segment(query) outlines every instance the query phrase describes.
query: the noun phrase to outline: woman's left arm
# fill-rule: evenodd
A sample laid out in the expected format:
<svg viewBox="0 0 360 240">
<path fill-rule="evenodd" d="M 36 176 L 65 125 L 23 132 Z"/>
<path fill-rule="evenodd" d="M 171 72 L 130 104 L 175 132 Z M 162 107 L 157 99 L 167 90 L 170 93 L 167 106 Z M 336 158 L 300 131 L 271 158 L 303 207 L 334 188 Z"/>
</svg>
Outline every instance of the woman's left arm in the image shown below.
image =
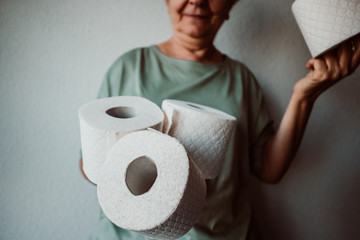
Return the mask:
<svg viewBox="0 0 360 240">
<path fill-rule="evenodd" d="M 306 68 L 310 70 L 308 74 L 297 82 L 293 89 L 293 93 L 287 108 L 281 121 L 278 129 L 271 139 L 267 143 L 265 149 L 261 172 L 259 177 L 264 181 L 270 183 L 276 183 L 281 179 L 287 170 L 299 147 L 303 135 L 314 103 L 318 96 L 326 90 L 355 71 L 360 62 L 360 35 L 352 39 L 343 44 L 338 48 L 318 58 L 312 59 L 308 61 Z"/>
</svg>

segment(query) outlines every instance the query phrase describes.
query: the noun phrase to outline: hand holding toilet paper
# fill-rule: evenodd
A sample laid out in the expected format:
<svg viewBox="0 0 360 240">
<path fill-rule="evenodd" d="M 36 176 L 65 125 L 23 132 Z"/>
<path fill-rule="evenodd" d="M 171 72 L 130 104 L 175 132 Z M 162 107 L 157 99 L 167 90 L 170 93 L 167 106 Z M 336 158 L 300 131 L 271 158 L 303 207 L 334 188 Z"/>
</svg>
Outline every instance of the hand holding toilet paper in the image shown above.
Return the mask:
<svg viewBox="0 0 360 240">
<path fill-rule="evenodd" d="M 174 239 L 182 236 L 191 229 L 200 213 L 206 199 L 206 188 L 205 179 L 215 177 L 219 174 L 227 145 L 235 126 L 235 118 L 218 110 L 201 105 L 177 100 L 164 100 L 162 107 L 163 112 L 153 103 L 143 98 L 137 97 L 113 97 L 96 100 L 82 106 L 79 111 L 80 125 L 84 167 L 84 171 L 91 181 L 97 184 L 99 202 L 106 216 L 117 226 L 144 234 L 151 237 L 163 239 Z M 150 128 L 155 130 L 142 130 Z M 162 128 L 166 134 L 161 133 Z"/>
</svg>

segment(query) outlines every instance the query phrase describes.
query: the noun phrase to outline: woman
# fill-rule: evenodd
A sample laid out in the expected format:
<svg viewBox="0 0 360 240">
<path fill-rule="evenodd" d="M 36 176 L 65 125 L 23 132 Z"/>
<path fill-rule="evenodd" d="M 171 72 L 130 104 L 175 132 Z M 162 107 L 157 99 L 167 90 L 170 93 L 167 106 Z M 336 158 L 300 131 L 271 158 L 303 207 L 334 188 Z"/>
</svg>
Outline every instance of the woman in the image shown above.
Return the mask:
<svg viewBox="0 0 360 240">
<path fill-rule="evenodd" d="M 238 121 L 236 131 L 232 138 L 219 176 L 215 179 L 207 181 L 207 201 L 197 223 L 182 239 L 249 239 L 254 236 L 250 229 L 251 211 L 245 199 L 241 183 L 240 161 L 249 161 L 252 172 L 265 182 L 272 183 L 278 182 L 286 172 L 299 146 L 313 105 L 318 96 L 328 88 L 354 71 L 360 63 L 360 40 L 358 36 L 337 49 L 319 58 L 309 60 L 306 66 L 310 72 L 295 84 L 289 104 L 277 131 L 273 131 L 272 122 L 266 110 L 261 90 L 251 72 L 242 64 L 222 54 L 213 44 L 216 34 L 224 21 L 229 18 L 229 12 L 236 0 L 165 0 L 172 24 L 173 34 L 170 39 L 157 45 L 133 50 L 120 57 L 109 70 L 100 90 L 99 97 L 107 97 L 119 95 L 135 95 L 144 97 L 160 105 L 163 99 L 178 99 L 202 104 L 222 110 L 235 116 Z M 92 239 L 148 239 L 142 235 L 116 227 L 102 213 L 99 226 Z"/>
</svg>

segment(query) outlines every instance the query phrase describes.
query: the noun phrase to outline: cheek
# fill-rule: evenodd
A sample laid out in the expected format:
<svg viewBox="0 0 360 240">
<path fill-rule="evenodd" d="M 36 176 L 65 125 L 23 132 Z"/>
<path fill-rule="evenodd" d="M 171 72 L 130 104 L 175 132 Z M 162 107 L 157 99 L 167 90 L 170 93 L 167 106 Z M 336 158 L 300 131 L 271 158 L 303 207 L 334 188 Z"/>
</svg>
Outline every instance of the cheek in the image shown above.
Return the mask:
<svg viewBox="0 0 360 240">
<path fill-rule="evenodd" d="M 186 0 L 168 0 L 168 5 L 167 3 L 168 10 L 171 20 L 173 24 L 178 25 L 181 20 L 181 13 L 185 6 L 188 1 Z"/>
<path fill-rule="evenodd" d="M 188 1 L 186 0 L 169 0 L 167 1 L 168 3 L 167 2 L 168 9 L 169 11 L 180 12 L 185 6 Z"/>
</svg>

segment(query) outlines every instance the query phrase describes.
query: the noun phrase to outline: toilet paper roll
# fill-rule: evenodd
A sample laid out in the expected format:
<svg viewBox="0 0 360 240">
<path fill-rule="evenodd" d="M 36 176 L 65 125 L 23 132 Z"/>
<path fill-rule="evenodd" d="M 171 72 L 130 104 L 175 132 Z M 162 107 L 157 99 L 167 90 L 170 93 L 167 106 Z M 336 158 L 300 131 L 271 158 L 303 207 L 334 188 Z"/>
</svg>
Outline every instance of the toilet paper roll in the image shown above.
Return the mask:
<svg viewBox="0 0 360 240">
<path fill-rule="evenodd" d="M 164 127 L 163 131 L 171 136 L 175 137 L 183 144 L 190 155 L 202 172 L 205 179 L 215 178 L 219 174 L 224 158 L 225 151 L 236 124 L 236 118 L 219 110 L 198 104 L 176 100 L 164 100 L 162 104 L 162 109 L 165 114 Z"/>
<path fill-rule="evenodd" d="M 119 140 L 109 152 L 107 159 L 103 166 L 101 175 L 97 187 L 98 200 L 105 215 L 116 225 L 122 228 L 138 232 L 153 238 L 168 239 L 174 239 L 183 235 L 191 229 L 200 213 L 206 198 L 206 184 L 200 171 L 188 156 L 183 146 L 174 138 L 159 132 L 145 131 L 131 133 Z"/>
<path fill-rule="evenodd" d="M 79 114 L 81 138 L 83 165 L 84 172 L 91 182 L 97 183 L 100 169 L 106 157 L 108 151 L 118 139 L 131 132 L 145 129 L 151 127 L 161 131 L 164 116 L 160 108 L 150 101 L 144 98 L 133 96 L 121 96 L 115 97 L 98 99 L 85 104 L 79 109 Z"/>
<path fill-rule="evenodd" d="M 297 0 L 292 5 L 292 10 L 296 20 L 313 57 L 316 57 L 337 46 L 346 40 L 360 33 L 360 0 Z"/>
</svg>

